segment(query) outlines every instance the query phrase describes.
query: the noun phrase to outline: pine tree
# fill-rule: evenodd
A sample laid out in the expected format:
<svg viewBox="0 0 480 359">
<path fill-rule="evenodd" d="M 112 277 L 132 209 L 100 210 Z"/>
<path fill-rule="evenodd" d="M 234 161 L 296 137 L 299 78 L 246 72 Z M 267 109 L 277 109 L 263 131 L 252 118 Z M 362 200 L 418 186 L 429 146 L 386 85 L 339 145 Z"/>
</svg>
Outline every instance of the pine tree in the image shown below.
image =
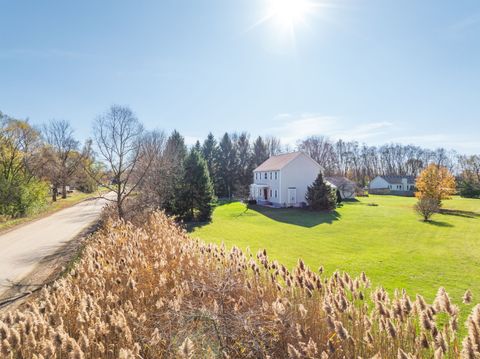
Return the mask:
<svg viewBox="0 0 480 359">
<path fill-rule="evenodd" d="M 195 214 L 198 213 L 197 219 L 200 221 L 206 221 L 210 219 L 212 215 L 214 194 L 213 193 L 213 185 L 210 178 L 206 162 L 200 152 L 193 148 L 186 158 L 184 164 L 184 175 L 182 183 L 181 198 L 177 203 L 180 216 L 185 220 L 190 221 L 195 219 Z"/>
<path fill-rule="evenodd" d="M 194 146 L 194 148 L 197 152 L 201 153 L 202 148 L 199 140 L 197 140 Z"/>
<path fill-rule="evenodd" d="M 219 145 L 218 158 L 218 178 L 219 182 L 218 189 L 218 194 L 219 196 L 231 198 L 235 189 L 236 173 L 236 163 L 237 157 L 236 152 L 231 139 L 228 133 L 225 133 L 221 140 Z"/>
<path fill-rule="evenodd" d="M 259 136 L 255 141 L 253 147 L 253 166 L 254 168 L 258 167 L 258 166 L 269 158 L 268 149 L 268 148 L 265 142 L 261 136 Z"/>
<path fill-rule="evenodd" d="M 319 172 L 318 176 L 311 186 L 310 185 L 307 189 L 306 199 L 311 209 L 316 210 L 331 210 L 335 209 L 337 204 L 336 191 L 330 186 L 324 182 L 323 176 L 321 172 Z"/>
<path fill-rule="evenodd" d="M 249 140 L 249 136 L 245 132 L 240 134 L 236 140 L 235 145 L 237 157 L 236 165 L 237 181 L 237 191 L 239 195 L 243 197 L 247 197 L 249 192 L 249 187 L 252 182 L 253 164 L 253 160 L 252 151 Z"/>
<path fill-rule="evenodd" d="M 202 149 L 202 154 L 207 164 L 208 169 L 210 177 L 214 185 L 214 189 L 216 194 L 218 194 L 218 153 L 219 149 L 215 138 L 212 133 L 209 133 L 206 139 L 203 144 Z"/>
<path fill-rule="evenodd" d="M 177 215 L 181 213 L 181 199 L 178 197 L 182 187 L 182 182 L 184 175 L 184 162 L 187 154 L 187 150 L 184 139 L 178 131 L 174 130 L 168 139 L 165 150 L 166 164 L 166 183 L 168 183 L 168 188 L 165 189 L 166 193 L 165 208 L 166 212 L 170 214 Z"/>
</svg>

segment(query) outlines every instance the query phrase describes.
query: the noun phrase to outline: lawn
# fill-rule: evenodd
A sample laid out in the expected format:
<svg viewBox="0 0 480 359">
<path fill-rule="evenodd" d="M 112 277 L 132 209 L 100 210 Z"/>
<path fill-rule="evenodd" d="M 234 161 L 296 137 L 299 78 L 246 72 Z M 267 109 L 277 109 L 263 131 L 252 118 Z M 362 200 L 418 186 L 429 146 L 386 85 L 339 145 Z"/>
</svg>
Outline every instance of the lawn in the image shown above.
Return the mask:
<svg viewBox="0 0 480 359">
<path fill-rule="evenodd" d="M 381 285 L 390 291 L 396 288 L 404 288 L 411 294 L 419 293 L 432 300 L 439 286 L 444 286 L 456 303 L 460 304 L 463 293 L 468 287 L 474 292 L 474 302 L 480 302 L 480 200 L 456 198 L 444 202 L 444 209 L 449 209 L 449 214 L 437 214 L 431 223 L 422 222 L 413 210 L 415 198 L 373 196 L 346 203 L 334 213 L 316 213 L 298 209 L 273 209 L 254 206 L 248 209 L 245 205 L 237 202 L 222 205 L 216 208 L 212 223 L 192 229 L 192 236 L 218 244 L 223 242 L 229 247 L 234 245 L 244 249 L 249 247 L 252 252 L 265 248 L 270 258 L 276 259 L 292 268 L 300 257 L 315 270 L 322 264 L 329 274 L 337 269 L 357 275 L 364 270 L 375 285 Z M 470 309 L 464 307 L 462 320 Z"/>
</svg>

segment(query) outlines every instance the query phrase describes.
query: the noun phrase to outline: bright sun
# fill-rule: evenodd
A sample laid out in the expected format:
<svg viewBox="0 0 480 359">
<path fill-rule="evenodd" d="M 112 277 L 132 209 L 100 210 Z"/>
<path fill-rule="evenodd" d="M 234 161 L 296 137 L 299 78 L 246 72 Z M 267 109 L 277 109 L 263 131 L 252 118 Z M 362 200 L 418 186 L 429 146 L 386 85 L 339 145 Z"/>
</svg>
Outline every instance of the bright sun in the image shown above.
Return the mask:
<svg viewBox="0 0 480 359">
<path fill-rule="evenodd" d="M 269 0 L 268 3 L 269 8 L 268 13 L 268 17 L 273 20 L 279 23 L 280 25 L 290 29 L 290 30 L 298 23 L 304 22 L 307 15 L 313 11 L 313 5 L 311 1 L 305 0 Z"/>
</svg>

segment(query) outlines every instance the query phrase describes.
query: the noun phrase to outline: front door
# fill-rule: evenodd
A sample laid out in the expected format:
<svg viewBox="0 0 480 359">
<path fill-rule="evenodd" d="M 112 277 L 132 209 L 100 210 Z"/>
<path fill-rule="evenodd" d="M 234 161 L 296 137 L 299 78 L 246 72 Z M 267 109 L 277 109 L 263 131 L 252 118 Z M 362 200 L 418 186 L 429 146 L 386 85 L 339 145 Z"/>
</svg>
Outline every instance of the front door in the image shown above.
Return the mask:
<svg viewBox="0 0 480 359">
<path fill-rule="evenodd" d="M 288 203 L 289 205 L 293 205 L 297 203 L 296 194 L 296 188 L 288 188 Z"/>
<path fill-rule="evenodd" d="M 268 200 L 268 189 L 266 188 L 264 188 L 264 200 Z"/>
</svg>

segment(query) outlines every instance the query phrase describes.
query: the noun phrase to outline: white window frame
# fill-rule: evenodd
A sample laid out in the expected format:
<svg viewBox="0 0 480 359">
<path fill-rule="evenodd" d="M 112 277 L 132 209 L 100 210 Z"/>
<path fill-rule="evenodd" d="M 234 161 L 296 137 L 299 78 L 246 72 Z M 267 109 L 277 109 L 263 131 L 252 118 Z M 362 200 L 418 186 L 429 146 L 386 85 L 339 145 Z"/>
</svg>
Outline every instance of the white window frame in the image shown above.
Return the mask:
<svg viewBox="0 0 480 359">
<path fill-rule="evenodd" d="M 268 175 L 266 171 L 264 174 L 264 179 L 267 179 Z"/>
<path fill-rule="evenodd" d="M 278 171 L 275 171 L 275 180 L 279 179 L 278 178 Z"/>
</svg>

